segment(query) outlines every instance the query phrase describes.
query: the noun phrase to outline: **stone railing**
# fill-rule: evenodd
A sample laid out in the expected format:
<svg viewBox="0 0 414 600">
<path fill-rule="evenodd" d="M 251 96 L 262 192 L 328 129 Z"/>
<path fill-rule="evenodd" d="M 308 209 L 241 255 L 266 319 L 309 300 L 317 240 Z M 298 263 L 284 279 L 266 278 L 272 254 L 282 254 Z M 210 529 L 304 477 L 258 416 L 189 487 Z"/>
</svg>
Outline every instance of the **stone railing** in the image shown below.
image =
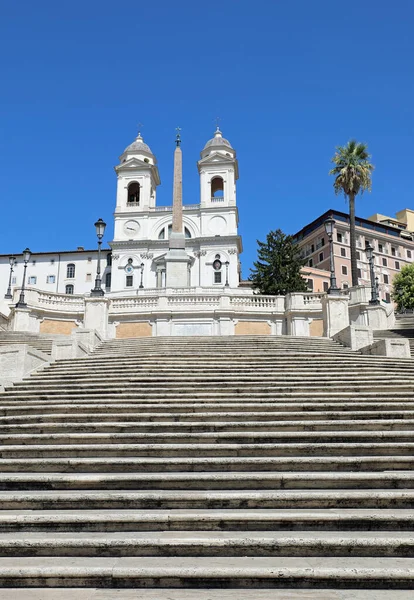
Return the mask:
<svg viewBox="0 0 414 600">
<path fill-rule="evenodd" d="M 67 313 L 82 313 L 85 307 L 84 296 L 79 295 L 63 294 L 49 292 L 45 292 L 32 288 L 26 288 L 25 293 L 25 301 L 29 308 L 34 308 L 55 311 L 61 311 Z M 14 293 L 16 298 L 20 295 L 20 289 L 16 289 Z"/>
<path fill-rule="evenodd" d="M 230 305 L 238 309 L 240 308 L 250 310 L 266 310 L 280 312 L 284 311 L 285 300 L 284 296 L 251 295 L 253 296 L 230 296 Z"/>
</svg>

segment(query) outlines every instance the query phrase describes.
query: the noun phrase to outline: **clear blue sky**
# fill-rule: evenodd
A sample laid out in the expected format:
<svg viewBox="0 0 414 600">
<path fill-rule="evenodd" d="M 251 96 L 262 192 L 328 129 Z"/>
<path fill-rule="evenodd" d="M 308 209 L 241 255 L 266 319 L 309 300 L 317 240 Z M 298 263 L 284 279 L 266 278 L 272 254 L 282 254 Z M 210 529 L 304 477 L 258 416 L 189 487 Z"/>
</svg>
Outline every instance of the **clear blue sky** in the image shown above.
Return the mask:
<svg viewBox="0 0 414 600">
<path fill-rule="evenodd" d="M 197 163 L 200 150 L 213 133 L 215 116 L 220 115 L 222 131 L 239 153 L 238 203 L 244 247 L 243 272 L 245 278 L 256 255 L 256 239 L 264 239 L 270 229 L 279 228 L 292 234 L 330 207 L 347 210 L 344 198 L 334 196 L 328 171 L 334 148 L 353 137 L 368 143 L 375 169 L 372 194 L 357 199 L 357 214 L 365 217 L 377 211 L 390 214 L 405 207 L 414 208 L 413 193 L 414 134 L 413 119 L 414 95 L 414 3 L 410 0 L 366 0 L 341 3 L 330 0 L 225 0 L 201 3 L 194 0 L 130 1 L 87 0 L 66 2 L 24 0 L 2 3 L 0 25 L 0 173 L 1 217 L 0 253 L 19 252 L 27 245 L 34 251 L 50 251 L 95 246 L 94 220 L 101 216 L 108 224 L 106 240 L 112 239 L 116 180 L 113 168 L 124 148 L 135 138 L 138 122 L 144 123 L 143 134 L 158 159 L 162 182 L 158 192 L 158 204 L 171 204 L 174 127 L 182 126 L 184 162 L 184 203 L 199 202 Z"/>
</svg>

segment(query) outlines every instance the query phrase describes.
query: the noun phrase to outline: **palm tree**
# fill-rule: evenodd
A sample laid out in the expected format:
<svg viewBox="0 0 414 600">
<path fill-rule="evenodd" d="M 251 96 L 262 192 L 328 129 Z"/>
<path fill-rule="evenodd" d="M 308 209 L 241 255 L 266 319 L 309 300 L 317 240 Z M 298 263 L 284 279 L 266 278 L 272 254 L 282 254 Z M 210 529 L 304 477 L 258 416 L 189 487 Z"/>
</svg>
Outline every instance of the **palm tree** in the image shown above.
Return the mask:
<svg viewBox="0 0 414 600">
<path fill-rule="evenodd" d="M 353 287 L 358 285 L 358 277 L 356 253 L 355 207 L 355 198 L 358 193 L 362 193 L 367 190 L 371 191 L 372 182 L 371 177 L 374 166 L 369 162 L 370 156 L 367 150 L 367 145 L 351 139 L 346 146 L 338 146 L 332 161 L 336 166 L 328 173 L 335 176 L 334 187 L 335 193 L 339 194 L 343 192 L 349 201 L 350 229 L 351 269 Z"/>
</svg>

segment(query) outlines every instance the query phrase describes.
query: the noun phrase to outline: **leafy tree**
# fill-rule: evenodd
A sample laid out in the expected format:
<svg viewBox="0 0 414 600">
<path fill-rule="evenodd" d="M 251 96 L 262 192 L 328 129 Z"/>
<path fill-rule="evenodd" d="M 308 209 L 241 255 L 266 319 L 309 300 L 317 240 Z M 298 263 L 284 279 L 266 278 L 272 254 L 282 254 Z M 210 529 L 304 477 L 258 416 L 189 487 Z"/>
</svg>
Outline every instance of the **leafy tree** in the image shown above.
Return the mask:
<svg viewBox="0 0 414 600">
<path fill-rule="evenodd" d="M 254 266 L 248 279 L 253 283 L 253 288 L 259 290 L 262 294 L 280 295 L 284 295 L 290 292 L 304 292 L 308 291 L 307 284 L 300 272 L 300 268 L 304 266 L 305 262 L 300 255 L 301 251 L 299 247 L 293 243 L 293 239 L 291 235 L 286 235 L 279 229 L 269 232 L 265 243 L 257 240 L 258 246 L 258 260 L 254 262 Z"/>
<path fill-rule="evenodd" d="M 328 174 L 335 176 L 334 189 L 336 194 L 344 193 L 349 201 L 350 227 L 350 242 L 351 262 L 352 284 L 354 286 L 358 285 L 358 277 L 356 251 L 355 208 L 355 198 L 358 193 L 362 195 L 365 190 L 371 191 L 372 184 L 371 177 L 374 166 L 369 162 L 370 156 L 367 151 L 367 145 L 351 139 L 346 146 L 336 148 L 336 152 L 331 161 L 336 165 Z"/>
<path fill-rule="evenodd" d="M 406 309 L 414 309 L 414 264 L 410 264 L 403 267 L 399 273 L 394 277 L 392 297 L 397 304 L 397 310 Z"/>
</svg>

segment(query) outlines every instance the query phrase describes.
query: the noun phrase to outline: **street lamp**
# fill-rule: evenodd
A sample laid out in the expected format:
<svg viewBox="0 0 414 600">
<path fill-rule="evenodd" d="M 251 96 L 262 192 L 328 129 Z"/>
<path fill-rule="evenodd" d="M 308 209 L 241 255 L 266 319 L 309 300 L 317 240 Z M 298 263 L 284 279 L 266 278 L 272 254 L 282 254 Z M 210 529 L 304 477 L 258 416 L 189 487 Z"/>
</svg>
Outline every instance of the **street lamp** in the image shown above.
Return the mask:
<svg viewBox="0 0 414 600">
<path fill-rule="evenodd" d="M 31 256 L 31 252 L 30 249 L 26 248 L 23 252 L 24 268 L 22 285 L 19 300 L 16 305 L 16 308 L 25 308 L 28 306 L 25 302 L 25 286 L 26 274 L 27 264 L 29 261 Z"/>
<path fill-rule="evenodd" d="M 335 224 L 335 220 L 331 217 L 326 219 L 324 223 L 325 229 L 329 240 L 330 250 L 330 286 L 326 293 L 333 295 L 340 295 L 340 290 L 337 286 L 336 280 L 334 263 L 333 244 L 333 236 Z"/>
<path fill-rule="evenodd" d="M 100 266 L 101 258 L 101 250 L 102 240 L 105 230 L 106 224 L 101 218 L 95 223 L 96 233 L 98 240 L 98 256 L 97 269 L 95 283 L 95 287 L 91 291 L 91 296 L 103 296 L 104 292 L 101 286 L 101 270 Z"/>
<path fill-rule="evenodd" d="M 228 276 L 229 270 L 229 262 L 228 260 L 224 262 L 226 269 L 226 279 L 225 286 L 229 286 Z"/>
<path fill-rule="evenodd" d="M 370 272 L 371 294 L 371 298 L 369 302 L 372 305 L 379 305 L 378 295 L 378 291 L 376 283 L 376 280 L 374 272 L 374 263 L 373 248 L 368 241 L 365 248 L 366 255 L 369 263 Z"/>
<path fill-rule="evenodd" d="M 7 291 L 4 297 L 7 299 L 12 299 L 11 286 L 12 279 L 12 275 L 14 271 L 14 268 L 16 264 L 16 259 L 13 255 L 9 257 L 10 271 L 8 286 Z"/>
<path fill-rule="evenodd" d="M 141 274 L 140 284 L 139 287 L 140 289 L 144 287 L 143 284 L 143 278 L 144 266 L 145 266 L 143 262 L 140 264 Z"/>
</svg>

